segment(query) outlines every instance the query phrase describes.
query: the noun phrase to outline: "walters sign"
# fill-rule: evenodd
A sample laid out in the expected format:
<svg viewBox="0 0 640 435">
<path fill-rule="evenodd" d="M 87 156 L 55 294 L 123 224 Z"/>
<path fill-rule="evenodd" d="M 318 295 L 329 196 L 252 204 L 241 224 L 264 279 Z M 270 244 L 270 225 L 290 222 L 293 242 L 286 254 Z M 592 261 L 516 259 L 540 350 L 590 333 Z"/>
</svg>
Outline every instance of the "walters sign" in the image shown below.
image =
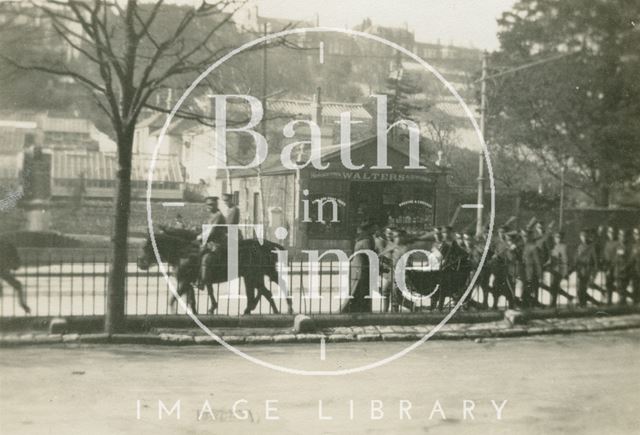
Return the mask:
<svg viewBox="0 0 640 435">
<path fill-rule="evenodd" d="M 337 172 L 314 172 L 310 173 L 310 178 L 315 179 L 325 178 L 355 181 L 377 181 L 381 182 L 396 181 L 400 182 L 417 181 L 431 183 L 435 182 L 431 176 L 423 174 L 407 174 L 387 172 L 374 172 L 370 171 L 366 172 L 358 171 L 339 171 Z"/>
</svg>

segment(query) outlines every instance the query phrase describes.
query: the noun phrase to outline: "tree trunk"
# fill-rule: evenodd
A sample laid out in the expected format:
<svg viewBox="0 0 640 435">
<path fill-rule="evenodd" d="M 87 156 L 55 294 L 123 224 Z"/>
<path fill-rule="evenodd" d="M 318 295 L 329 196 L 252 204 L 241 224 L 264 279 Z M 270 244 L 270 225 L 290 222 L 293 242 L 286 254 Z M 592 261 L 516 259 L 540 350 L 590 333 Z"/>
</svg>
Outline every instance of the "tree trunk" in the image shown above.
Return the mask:
<svg viewBox="0 0 640 435">
<path fill-rule="evenodd" d="M 107 291 L 107 304 L 105 316 L 105 332 L 111 334 L 122 331 L 125 323 L 125 296 L 126 272 L 128 260 L 127 255 L 131 191 L 131 179 L 133 129 L 123 135 L 118 139 L 118 159 L 119 167 L 117 175 L 117 186 L 115 202 L 115 217 L 112 242 L 114 246 Z"/>
<path fill-rule="evenodd" d="M 603 183 L 597 187 L 596 198 L 596 206 L 601 207 L 609 207 L 610 203 L 610 185 Z"/>
</svg>

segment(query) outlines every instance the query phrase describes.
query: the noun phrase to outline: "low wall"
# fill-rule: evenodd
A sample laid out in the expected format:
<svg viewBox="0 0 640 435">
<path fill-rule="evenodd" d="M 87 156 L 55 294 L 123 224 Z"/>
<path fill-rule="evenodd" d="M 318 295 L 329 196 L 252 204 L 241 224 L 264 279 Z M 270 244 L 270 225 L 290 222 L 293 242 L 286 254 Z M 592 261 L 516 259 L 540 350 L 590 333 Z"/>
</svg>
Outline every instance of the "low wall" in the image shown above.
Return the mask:
<svg viewBox="0 0 640 435">
<path fill-rule="evenodd" d="M 53 200 L 50 212 L 51 230 L 67 234 L 85 234 L 111 236 L 113 228 L 112 224 L 115 211 L 113 201 L 85 201 L 79 206 L 67 201 L 59 201 Z M 177 213 L 181 214 L 188 225 L 199 225 L 204 221 L 205 211 L 201 203 L 187 203 L 182 207 L 164 207 L 160 202 L 153 202 L 152 207 L 152 220 L 158 224 L 169 224 L 174 221 Z M 131 205 L 130 226 L 130 234 L 139 236 L 147 233 L 147 206 L 146 201 L 133 201 Z M 0 233 L 13 232 L 25 229 L 25 211 L 17 207 L 1 211 L 0 228 Z"/>
<path fill-rule="evenodd" d="M 448 313 L 430 313 L 379 313 L 357 314 L 325 314 L 309 315 L 319 329 L 340 326 L 435 325 L 441 322 Z M 202 323 L 211 328 L 275 328 L 292 327 L 294 315 L 275 315 L 221 316 L 212 315 L 198 316 Z M 577 307 L 536 309 L 523 312 L 526 319 L 572 318 L 614 315 L 640 314 L 640 306 L 622 305 L 624 306 L 594 307 Z M 127 316 L 125 330 L 129 332 L 148 332 L 156 328 L 171 328 L 194 329 L 196 325 L 191 318 L 185 315 Z M 10 332 L 47 330 L 51 317 L 8 317 L 0 319 L 0 332 Z M 104 316 L 67 316 L 67 333 L 87 333 L 102 332 L 104 327 Z M 458 311 L 447 323 L 480 323 L 500 321 L 504 318 L 504 311 Z"/>
</svg>

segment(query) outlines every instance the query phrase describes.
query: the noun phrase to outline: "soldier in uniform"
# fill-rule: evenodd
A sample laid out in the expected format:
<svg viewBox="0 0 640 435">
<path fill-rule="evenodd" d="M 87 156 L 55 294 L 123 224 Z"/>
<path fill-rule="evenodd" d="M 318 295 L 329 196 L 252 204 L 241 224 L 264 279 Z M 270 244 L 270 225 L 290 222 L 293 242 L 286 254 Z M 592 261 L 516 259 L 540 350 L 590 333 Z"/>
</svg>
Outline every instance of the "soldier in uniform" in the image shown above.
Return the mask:
<svg viewBox="0 0 640 435">
<path fill-rule="evenodd" d="M 391 273 L 392 281 L 392 290 L 390 296 L 391 311 L 398 312 L 401 300 L 404 300 L 401 290 L 398 286 L 394 278 L 393 280 L 397 264 L 403 255 L 410 250 L 408 240 L 407 233 L 401 229 L 394 230 L 393 248 L 391 256 L 392 263 L 393 265 Z"/>
<path fill-rule="evenodd" d="M 217 225 L 222 225 L 226 224 L 224 216 L 218 207 L 218 197 L 211 196 L 204 199 L 208 214 L 205 224 L 209 225 L 214 225 L 211 229 L 206 240 L 201 240 L 201 234 L 197 237 L 202 243 L 201 247 L 200 272 L 197 287 L 202 290 L 205 284 L 208 280 L 207 274 L 215 260 L 216 255 L 226 246 L 226 238 L 227 232 L 225 226 L 214 226 Z"/>
<path fill-rule="evenodd" d="M 382 272 L 382 276 L 381 293 L 384 298 L 383 303 L 383 312 L 389 311 L 391 300 L 394 280 L 393 275 L 393 262 L 392 257 L 395 246 L 394 242 L 395 230 L 393 227 L 386 227 L 380 238 L 375 240 L 376 247 L 376 251 L 379 255 Z"/>
<path fill-rule="evenodd" d="M 575 258 L 575 264 L 574 268 L 576 272 L 578 301 L 580 306 L 585 306 L 587 299 L 587 292 L 589 284 L 597 269 L 597 264 L 596 251 L 589 238 L 587 229 L 580 230 L 580 243 L 577 248 Z"/>
<path fill-rule="evenodd" d="M 463 233 L 462 238 L 462 243 L 461 247 L 466 251 L 468 255 L 471 255 L 474 249 L 474 245 L 475 245 L 473 236 L 468 231 Z"/>
<path fill-rule="evenodd" d="M 620 229 L 618 233 L 618 241 L 613 264 L 615 288 L 619 294 L 619 303 L 624 305 L 626 301 L 627 289 L 631 280 L 632 258 L 631 254 L 632 248 L 631 244 L 627 240 L 627 234 L 624 229 Z"/>
<path fill-rule="evenodd" d="M 558 294 L 562 292 L 561 285 L 561 281 L 568 278 L 568 257 L 566 244 L 564 242 L 564 235 L 560 232 L 556 232 L 554 235 L 554 245 L 550 252 L 548 261 L 546 264 L 551 274 L 551 282 L 550 287 L 551 299 L 550 303 L 551 307 L 556 307 Z"/>
<path fill-rule="evenodd" d="M 173 224 L 173 227 L 177 229 L 186 229 L 186 225 L 183 216 L 179 213 L 177 213 Z"/>
<path fill-rule="evenodd" d="M 442 232 L 442 243 L 440 247 L 440 251 L 442 255 L 441 272 L 441 298 L 439 304 L 442 308 L 444 295 L 457 299 L 460 292 L 464 291 L 464 284 L 469 273 L 468 255 L 463 248 L 459 246 L 455 239 L 455 235 L 451 226 L 446 226 Z"/>
<path fill-rule="evenodd" d="M 234 203 L 234 199 L 232 194 L 226 193 L 223 196 L 223 200 L 225 204 L 227 210 L 224 216 L 226 224 L 233 225 L 238 225 L 240 222 L 240 211 L 238 206 Z M 239 228 L 238 230 L 238 236 L 241 241 L 242 238 L 242 234 Z"/>
<path fill-rule="evenodd" d="M 351 279 L 350 292 L 351 297 L 344 308 L 342 312 L 371 312 L 372 308 L 371 303 L 371 299 L 367 297 L 370 291 L 369 286 L 370 263 L 367 255 L 363 253 L 359 253 L 352 258 L 350 268 Z M 375 251 L 375 245 L 372 233 L 372 224 L 368 222 L 364 222 L 359 226 L 354 246 L 354 252 L 364 250 Z"/>
<path fill-rule="evenodd" d="M 507 237 L 506 235 L 508 231 L 508 227 L 503 225 L 499 227 L 497 233 L 496 242 L 507 242 Z"/>
<path fill-rule="evenodd" d="M 535 226 L 535 234 L 536 244 L 538 247 L 541 260 L 545 263 L 548 261 L 550 253 L 554 243 L 554 234 L 550 231 L 553 225 L 553 221 L 549 226 L 546 231 L 541 221 L 538 221 Z"/>
<path fill-rule="evenodd" d="M 633 303 L 636 304 L 640 303 L 640 228 L 633 228 L 633 237 L 634 241 L 633 243 L 631 257 L 632 255 L 632 279 Z"/>
<path fill-rule="evenodd" d="M 598 283 L 603 281 L 601 280 L 597 280 L 599 272 L 603 278 L 606 276 L 606 263 L 604 259 L 604 255 L 605 245 L 607 241 L 607 225 L 599 225 L 593 235 L 593 243 L 596 255 L 597 263 L 597 270 L 592 281 L 589 286 L 605 294 L 607 293 L 606 288 L 601 287 Z"/>
<path fill-rule="evenodd" d="M 505 240 L 494 243 L 492 247 L 492 255 L 489 262 L 490 267 L 489 271 L 494 275 L 492 292 L 494 297 L 493 304 L 493 309 L 497 308 L 498 300 L 503 294 L 507 299 L 509 308 L 515 307 L 515 284 L 517 275 L 518 249 L 515 243 L 515 238 L 518 237 L 515 233 L 510 236 L 505 234 Z"/>
<path fill-rule="evenodd" d="M 605 274 L 605 287 L 608 306 L 612 303 L 612 299 L 615 285 L 614 262 L 618 245 L 615 236 L 615 231 L 613 227 L 609 226 L 607 229 L 607 238 L 604 244 L 603 253 L 603 267 Z"/>
<path fill-rule="evenodd" d="M 522 297 L 522 303 L 524 308 L 528 308 L 537 304 L 538 292 L 539 285 L 542 277 L 542 263 L 540 256 L 539 249 L 536 242 L 537 241 L 535 233 L 531 230 L 527 231 L 527 238 L 522 253 L 523 274 L 524 282 Z"/>
<path fill-rule="evenodd" d="M 596 231 L 594 242 L 594 248 L 596 252 L 596 256 L 598 260 L 598 264 L 599 270 L 604 263 L 603 258 L 604 260 L 604 248 L 607 238 L 607 229 L 605 225 L 599 225 Z"/>
<path fill-rule="evenodd" d="M 473 275 L 480 264 L 486 241 L 487 234 L 486 231 L 472 239 L 469 233 L 465 233 L 465 249 L 469 255 L 471 270 L 470 274 Z M 482 306 L 486 308 L 488 307 L 488 295 L 491 290 L 490 285 L 491 268 L 489 265 L 489 260 L 493 255 L 493 250 L 490 244 L 486 258 L 487 260 L 484 265 L 478 276 L 477 283 L 483 294 Z M 471 242 L 466 241 L 467 238 L 475 241 Z"/>
</svg>

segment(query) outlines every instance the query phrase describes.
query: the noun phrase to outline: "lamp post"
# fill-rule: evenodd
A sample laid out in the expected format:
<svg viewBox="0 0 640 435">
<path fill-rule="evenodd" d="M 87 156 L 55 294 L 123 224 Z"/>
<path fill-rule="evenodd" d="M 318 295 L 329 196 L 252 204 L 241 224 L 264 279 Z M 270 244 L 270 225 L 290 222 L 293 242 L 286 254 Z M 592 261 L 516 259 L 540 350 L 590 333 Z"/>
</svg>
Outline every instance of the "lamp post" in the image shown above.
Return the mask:
<svg viewBox="0 0 640 435">
<path fill-rule="evenodd" d="M 566 159 L 563 159 L 561 170 L 560 178 L 561 183 L 560 188 L 560 193 L 559 216 L 559 230 L 561 230 L 563 225 L 563 217 L 564 203 L 565 179 L 566 163 Z"/>
<path fill-rule="evenodd" d="M 567 167 L 573 165 L 573 158 L 564 156 L 562 163 L 560 178 L 561 185 L 560 186 L 560 193 L 559 216 L 559 229 L 562 229 L 564 217 L 565 199 L 565 188 L 566 186 L 565 179 Z"/>
<path fill-rule="evenodd" d="M 483 234 L 483 219 L 484 197 L 484 164 L 483 147 L 481 147 L 478 162 L 478 181 L 477 204 L 476 235 L 479 236 Z M 482 64 L 481 89 L 480 120 L 480 130 L 483 142 L 485 139 L 485 129 L 486 95 L 487 62 L 488 53 L 485 51 L 483 55 Z"/>
</svg>

